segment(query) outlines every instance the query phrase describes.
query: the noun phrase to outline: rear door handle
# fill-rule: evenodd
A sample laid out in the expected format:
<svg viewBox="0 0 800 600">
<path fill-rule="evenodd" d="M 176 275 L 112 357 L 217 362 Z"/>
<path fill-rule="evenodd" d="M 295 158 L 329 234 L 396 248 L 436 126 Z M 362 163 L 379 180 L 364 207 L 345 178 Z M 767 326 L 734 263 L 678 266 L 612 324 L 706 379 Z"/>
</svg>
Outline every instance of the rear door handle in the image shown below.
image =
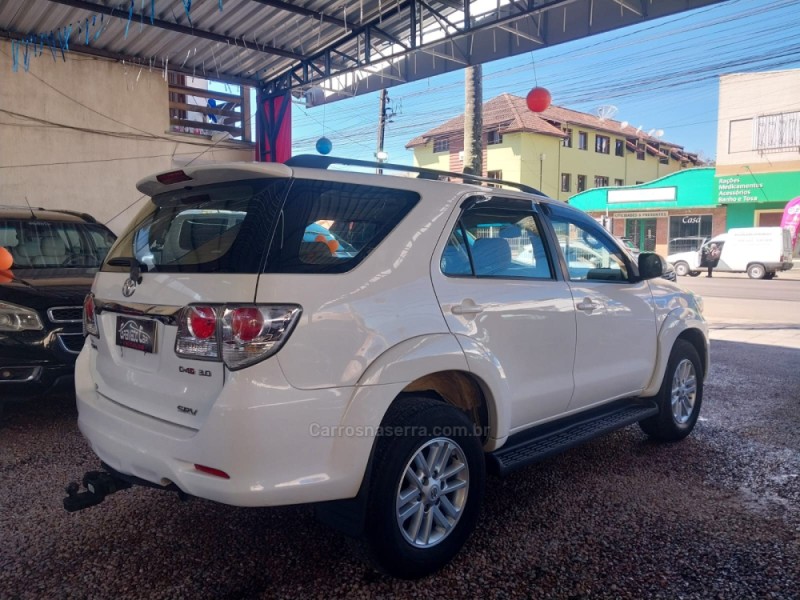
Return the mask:
<svg viewBox="0 0 800 600">
<path fill-rule="evenodd" d="M 576 309 L 590 313 L 590 312 L 601 309 L 603 305 L 599 303 L 594 302 L 592 299 L 587 297 L 581 302 L 576 305 Z"/>
<path fill-rule="evenodd" d="M 476 304 L 473 300 L 469 299 L 464 299 L 460 305 L 454 305 L 451 309 L 452 314 L 457 315 L 472 315 L 481 313 L 484 310 L 482 306 Z"/>
</svg>

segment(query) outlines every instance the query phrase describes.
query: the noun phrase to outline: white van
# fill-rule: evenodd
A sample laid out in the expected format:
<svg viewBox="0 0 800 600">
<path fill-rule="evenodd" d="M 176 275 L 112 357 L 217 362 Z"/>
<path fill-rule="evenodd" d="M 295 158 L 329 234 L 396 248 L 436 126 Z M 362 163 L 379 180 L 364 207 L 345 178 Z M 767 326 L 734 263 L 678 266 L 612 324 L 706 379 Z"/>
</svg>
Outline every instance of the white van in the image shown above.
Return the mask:
<svg viewBox="0 0 800 600">
<path fill-rule="evenodd" d="M 749 277 L 756 279 L 772 279 L 778 271 L 793 269 L 791 235 L 789 229 L 777 227 L 754 227 L 752 228 L 732 228 L 728 233 L 717 235 L 705 243 L 698 252 L 685 252 L 668 255 L 667 259 L 674 267 L 677 274 L 682 276 L 687 275 L 698 276 L 702 268 L 701 259 L 704 250 L 713 243 L 722 247 L 720 259 L 714 270 L 721 272 L 746 272 Z"/>
</svg>

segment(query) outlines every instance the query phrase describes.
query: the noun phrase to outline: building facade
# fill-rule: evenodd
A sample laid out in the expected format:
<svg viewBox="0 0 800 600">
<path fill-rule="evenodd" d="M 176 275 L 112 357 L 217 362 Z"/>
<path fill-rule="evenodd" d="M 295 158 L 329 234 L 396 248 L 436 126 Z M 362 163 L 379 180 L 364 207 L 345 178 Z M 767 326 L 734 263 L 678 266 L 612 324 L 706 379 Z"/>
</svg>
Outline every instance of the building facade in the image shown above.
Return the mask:
<svg viewBox="0 0 800 600">
<path fill-rule="evenodd" d="M 69 53 L 55 61 L 49 58 L 49 53 L 30 59 L 27 71 L 21 58 L 14 73 L 10 43 L 0 39 L 0 71 L 3 83 L 0 87 L 0 204 L 76 210 L 89 213 L 119 232 L 138 211 L 143 197 L 134 186 L 138 180 L 155 172 L 179 168 L 187 164 L 254 160 L 254 144 L 226 136 L 236 128 L 191 118 L 209 114 L 207 97 L 228 98 L 233 95 L 212 93 L 202 89 L 190 92 L 186 80 L 176 81 L 165 77 L 163 69 L 135 66 Z M 215 119 L 220 122 L 231 115 L 222 110 Z"/>
<path fill-rule="evenodd" d="M 681 146 L 658 139 L 621 122 L 552 105 L 542 113 L 533 113 L 527 107 L 525 99 L 511 94 L 502 94 L 483 105 L 483 171 L 485 176 L 527 184 L 540 190 L 550 197 L 566 200 L 577 193 L 593 188 L 633 185 L 656 179 L 697 163 L 697 157 L 684 151 Z M 406 147 L 414 151 L 414 165 L 456 172 L 463 170 L 464 119 L 462 114 L 411 140 Z"/>
<path fill-rule="evenodd" d="M 781 216 L 788 201 L 800 195 L 800 74 L 800 69 L 768 72 L 724 75 L 720 78 L 719 115 L 716 174 L 716 191 L 720 204 L 727 207 L 728 227 L 776 226 L 780 224 Z"/>
<path fill-rule="evenodd" d="M 654 181 L 624 189 L 596 189 L 574 195 L 569 203 L 587 211 L 599 220 L 606 222 L 616 235 L 628 237 L 643 250 L 669 254 L 685 238 L 710 236 L 738 227 L 779 226 L 786 204 L 800 194 L 800 105 L 800 70 L 726 75 L 721 77 L 716 167 L 685 170 Z M 795 244 L 794 254 L 798 256 L 800 244 Z"/>
</svg>

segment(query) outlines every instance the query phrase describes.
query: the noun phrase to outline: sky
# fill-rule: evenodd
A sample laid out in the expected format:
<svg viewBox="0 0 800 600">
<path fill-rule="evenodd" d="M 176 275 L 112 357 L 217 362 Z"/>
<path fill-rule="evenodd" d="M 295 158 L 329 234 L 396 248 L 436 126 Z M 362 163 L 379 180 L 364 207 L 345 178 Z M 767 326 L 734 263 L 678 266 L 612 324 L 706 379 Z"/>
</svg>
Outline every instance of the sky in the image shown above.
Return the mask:
<svg viewBox="0 0 800 600">
<path fill-rule="evenodd" d="M 523 96 L 536 84 L 551 91 L 553 104 L 593 114 L 603 105 L 616 108 L 615 119 L 647 131 L 664 130 L 663 139 L 681 146 L 710 160 L 715 157 L 719 76 L 726 73 L 755 72 L 800 68 L 800 0 L 728 0 L 721 3 L 483 65 L 483 101 L 505 92 Z M 379 108 L 379 93 L 373 93 L 309 109 L 299 104 L 293 104 L 293 154 L 316 153 L 315 142 L 324 135 L 334 143 L 331 155 L 372 160 L 376 149 Z M 412 138 L 463 112 L 464 102 L 464 70 L 387 89 L 395 115 L 387 125 L 385 147 L 391 163 L 412 164 L 414 154 L 404 146 Z"/>
</svg>

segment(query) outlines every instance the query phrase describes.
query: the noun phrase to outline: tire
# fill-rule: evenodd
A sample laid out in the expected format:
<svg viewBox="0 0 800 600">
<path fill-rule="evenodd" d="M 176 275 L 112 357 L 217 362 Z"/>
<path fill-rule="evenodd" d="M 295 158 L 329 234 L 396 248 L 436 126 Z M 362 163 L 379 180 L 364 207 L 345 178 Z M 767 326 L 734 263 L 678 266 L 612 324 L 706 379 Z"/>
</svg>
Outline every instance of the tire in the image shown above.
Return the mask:
<svg viewBox="0 0 800 600">
<path fill-rule="evenodd" d="M 700 275 L 701 274 L 700 271 L 692 271 L 688 274 L 692 277 L 696 277 Z"/>
<path fill-rule="evenodd" d="M 362 542 L 366 556 L 377 569 L 391 576 L 409 579 L 424 577 L 442 568 L 457 554 L 476 525 L 485 486 L 485 460 L 482 447 L 472 422 L 463 412 L 448 404 L 425 397 L 399 398 L 390 408 L 381 424 L 384 435 L 377 438 L 370 483 L 364 534 Z M 447 453 L 447 461 L 441 464 L 435 457 L 441 459 L 443 451 Z M 442 470 L 451 474 L 448 478 L 441 477 Z M 458 486 L 449 493 L 446 488 Z"/>
<path fill-rule="evenodd" d="M 761 264 L 757 263 L 753 263 L 747 267 L 747 273 L 750 278 L 755 279 L 763 279 L 766 274 L 766 268 Z"/>
<path fill-rule="evenodd" d="M 680 261 L 676 263 L 675 262 L 674 267 L 677 276 L 687 276 L 690 272 L 689 264 L 683 261 Z"/>
<path fill-rule="evenodd" d="M 664 442 L 673 442 L 682 439 L 691 433 L 697 421 L 702 404 L 703 388 L 703 375 L 702 364 L 694 346 L 686 340 L 678 339 L 672 349 L 668 362 L 663 382 L 655 399 L 660 413 L 639 423 L 642 430 L 653 439 Z"/>
</svg>

